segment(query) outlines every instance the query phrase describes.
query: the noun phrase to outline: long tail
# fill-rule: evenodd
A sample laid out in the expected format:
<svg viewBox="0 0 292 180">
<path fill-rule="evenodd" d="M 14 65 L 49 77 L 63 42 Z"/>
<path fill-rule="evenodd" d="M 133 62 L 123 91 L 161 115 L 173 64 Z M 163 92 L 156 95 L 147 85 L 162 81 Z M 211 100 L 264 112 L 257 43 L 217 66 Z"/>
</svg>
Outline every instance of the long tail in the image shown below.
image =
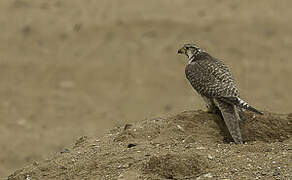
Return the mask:
<svg viewBox="0 0 292 180">
<path fill-rule="evenodd" d="M 237 107 L 245 109 L 259 114 L 263 115 L 263 112 L 260 111 L 251 106 L 246 102 L 238 97 L 224 97 L 220 99 L 223 99 L 221 100 L 231 104 L 236 105 Z"/>
<path fill-rule="evenodd" d="M 239 123 L 239 119 L 240 119 L 237 113 L 236 107 L 234 105 L 224 102 L 225 101 L 214 99 L 215 103 L 216 103 L 220 110 L 226 125 L 229 131 L 229 132 L 233 139 L 236 144 L 240 144 L 243 143 L 242 136 L 240 130 Z"/>
</svg>

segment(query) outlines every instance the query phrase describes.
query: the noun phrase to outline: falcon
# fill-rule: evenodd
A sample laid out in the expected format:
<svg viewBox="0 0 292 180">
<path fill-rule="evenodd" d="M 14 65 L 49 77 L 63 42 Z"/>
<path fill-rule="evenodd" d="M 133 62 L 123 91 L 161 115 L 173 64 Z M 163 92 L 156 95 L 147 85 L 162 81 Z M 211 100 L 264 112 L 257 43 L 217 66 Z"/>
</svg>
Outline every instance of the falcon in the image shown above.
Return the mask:
<svg viewBox="0 0 292 180">
<path fill-rule="evenodd" d="M 178 50 L 178 54 L 185 54 L 188 58 L 188 63 L 185 69 L 186 77 L 192 86 L 203 98 L 206 103 L 207 108 L 209 113 L 221 113 L 227 128 L 231 136 L 236 144 L 240 144 L 243 143 L 241 132 L 240 133 L 239 121 L 244 118 L 243 110 L 248 110 L 258 114 L 263 114 L 262 112 L 256 109 L 240 98 L 239 91 L 228 67 L 220 60 L 210 55 L 195 44 L 186 44 Z"/>
</svg>

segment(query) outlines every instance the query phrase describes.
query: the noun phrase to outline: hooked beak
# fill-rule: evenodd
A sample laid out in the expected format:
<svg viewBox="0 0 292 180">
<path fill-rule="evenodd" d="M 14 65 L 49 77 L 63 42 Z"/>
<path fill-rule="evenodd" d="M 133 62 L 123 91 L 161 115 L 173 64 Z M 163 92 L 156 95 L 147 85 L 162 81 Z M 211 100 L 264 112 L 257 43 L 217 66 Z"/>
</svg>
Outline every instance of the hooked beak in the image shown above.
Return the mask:
<svg viewBox="0 0 292 180">
<path fill-rule="evenodd" d="M 180 48 L 177 53 L 178 54 L 183 54 L 184 52 L 184 48 Z"/>
</svg>

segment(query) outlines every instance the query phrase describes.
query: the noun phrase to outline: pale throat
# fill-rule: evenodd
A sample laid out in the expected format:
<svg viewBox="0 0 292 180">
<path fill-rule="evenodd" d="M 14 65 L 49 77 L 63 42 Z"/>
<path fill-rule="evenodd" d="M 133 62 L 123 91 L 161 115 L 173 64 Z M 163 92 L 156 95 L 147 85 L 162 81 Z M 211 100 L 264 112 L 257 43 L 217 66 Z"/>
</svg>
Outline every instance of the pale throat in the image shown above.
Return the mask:
<svg viewBox="0 0 292 180">
<path fill-rule="evenodd" d="M 195 56 L 196 55 L 200 53 L 201 52 L 203 51 L 200 49 L 198 49 L 198 50 L 194 52 L 192 51 L 187 51 L 186 54 L 187 55 L 189 60 L 188 64 L 192 64 L 190 63 L 194 60 Z"/>
<path fill-rule="evenodd" d="M 191 64 L 192 60 L 193 62 L 194 56 L 198 53 L 190 52 L 190 51 L 185 54 L 187 55 L 189 60 L 188 64 Z"/>
<path fill-rule="evenodd" d="M 187 51 L 186 54 L 187 55 L 190 60 L 192 56 L 196 54 L 195 53 L 191 51 Z"/>
</svg>

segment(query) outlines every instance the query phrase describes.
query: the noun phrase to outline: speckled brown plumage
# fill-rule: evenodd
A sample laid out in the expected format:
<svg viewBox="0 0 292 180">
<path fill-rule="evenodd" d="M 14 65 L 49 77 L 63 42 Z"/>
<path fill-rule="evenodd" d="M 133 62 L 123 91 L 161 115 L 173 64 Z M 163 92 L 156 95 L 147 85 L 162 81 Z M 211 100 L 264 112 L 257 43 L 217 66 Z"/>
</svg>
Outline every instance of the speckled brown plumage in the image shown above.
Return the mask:
<svg viewBox="0 0 292 180">
<path fill-rule="evenodd" d="M 201 50 L 197 45 L 193 44 L 186 44 L 181 48 L 179 49 L 178 53 L 188 55 L 189 62 L 185 69 L 186 78 L 187 78 L 194 89 L 202 96 L 206 103 L 207 107 L 210 112 L 216 112 L 220 111 L 227 127 L 232 137 L 236 143 L 242 143 L 242 139 L 241 134 L 239 127 L 239 120 L 243 118 L 243 111 L 244 109 L 252 111 L 257 113 L 262 114 L 262 113 L 249 105 L 239 97 L 239 91 L 233 78 L 228 68 L 222 61 L 218 59 L 213 57 L 206 52 Z"/>
</svg>

